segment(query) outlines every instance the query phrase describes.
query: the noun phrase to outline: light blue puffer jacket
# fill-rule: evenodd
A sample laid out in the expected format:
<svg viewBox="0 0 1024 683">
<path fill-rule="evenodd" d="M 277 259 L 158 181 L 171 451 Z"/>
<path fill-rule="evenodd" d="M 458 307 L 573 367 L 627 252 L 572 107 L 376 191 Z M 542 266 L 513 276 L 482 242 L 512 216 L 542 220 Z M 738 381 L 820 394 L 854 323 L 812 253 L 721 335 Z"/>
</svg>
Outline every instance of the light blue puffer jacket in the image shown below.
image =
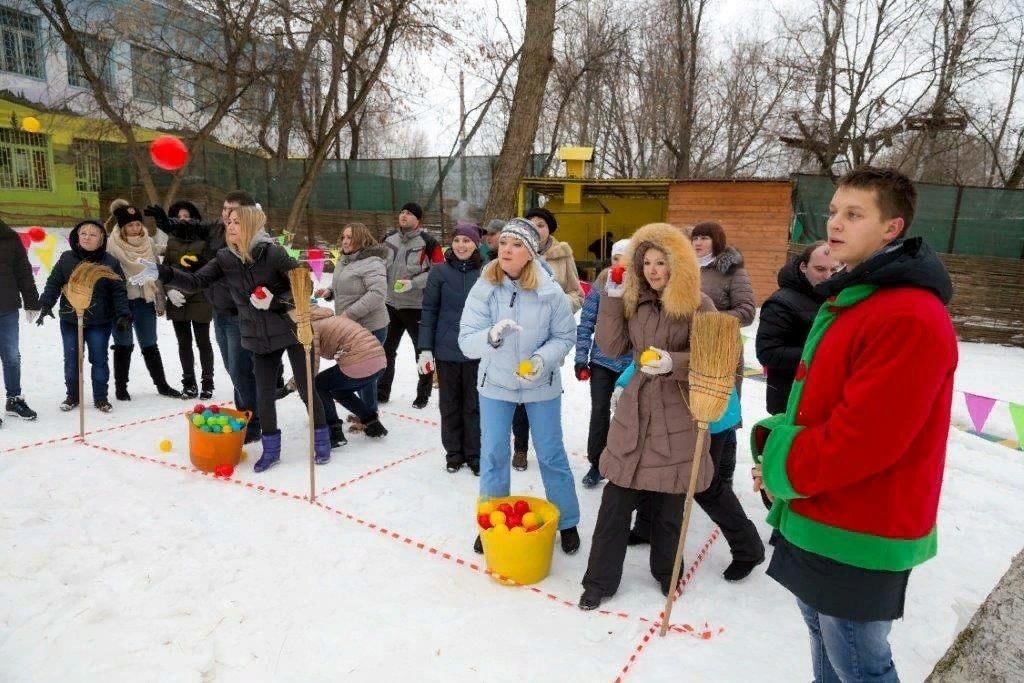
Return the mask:
<svg viewBox="0 0 1024 683">
<path fill-rule="evenodd" d="M 459 347 L 468 358 L 481 360 L 478 375 L 479 394 L 492 399 L 521 403 L 551 400 L 561 395 L 560 365 L 575 343 L 575 321 L 567 296 L 544 270 L 538 290 L 522 290 L 515 281 L 505 277 L 501 285 L 495 286 L 482 274 L 469 293 L 460 322 Z M 516 321 L 524 329 L 507 333 L 498 348 L 491 347 L 487 334 L 493 325 L 506 318 Z M 518 364 L 534 355 L 541 356 L 544 364 L 540 377 L 531 383 L 516 375 Z"/>
</svg>

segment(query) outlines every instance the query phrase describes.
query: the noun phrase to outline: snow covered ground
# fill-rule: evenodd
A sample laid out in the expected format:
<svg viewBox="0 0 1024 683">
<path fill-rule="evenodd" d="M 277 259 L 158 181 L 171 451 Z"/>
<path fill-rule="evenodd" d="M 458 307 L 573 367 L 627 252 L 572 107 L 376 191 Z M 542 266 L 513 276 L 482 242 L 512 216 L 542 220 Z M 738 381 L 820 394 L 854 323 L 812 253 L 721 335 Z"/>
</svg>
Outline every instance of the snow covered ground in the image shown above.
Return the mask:
<svg viewBox="0 0 1024 683">
<path fill-rule="evenodd" d="M 259 476 L 250 469 L 256 447 L 229 482 L 190 469 L 182 402 L 156 397 L 138 354 L 134 360 L 131 403 L 117 403 L 109 416 L 87 409 L 87 444 L 73 443 L 78 416 L 56 410 L 64 394 L 58 326 L 49 319 L 44 327 L 23 328 L 24 393 L 41 418 L 34 424 L 5 419 L 0 442 L 0 681 L 248 681 L 393 680 L 603 680 L 672 681 L 810 680 L 806 633 L 792 598 L 759 570 L 741 585 L 727 584 L 720 575 L 730 559 L 725 542 L 696 508 L 685 560 L 690 574 L 667 638 L 648 637 L 663 600 L 647 570 L 646 549 L 630 548 L 621 591 L 598 612 L 584 613 L 575 608 L 601 492 L 580 489 L 583 548 L 571 558 L 556 550 L 551 575 L 536 587 L 504 587 L 487 576 L 472 549 L 477 479 L 467 471 L 447 474 L 439 438 L 436 394 L 427 410 L 412 409 L 416 373 L 407 341 L 401 347 L 397 385 L 382 417 L 391 434 L 377 443 L 354 434 L 328 465 L 317 468 L 318 506 L 303 500 L 309 489 L 304 408 L 294 395 L 279 404 L 285 446 L 282 465 Z M 1024 454 L 952 429 L 940 519 L 940 556 L 912 573 L 906 619 L 894 627 L 892 642 L 903 681 L 922 680 L 1024 543 Z M 1024 351 L 963 343 L 958 388 L 1013 400 L 1024 385 Z M 563 369 L 565 438 L 577 479 L 584 473 L 589 387 L 574 380 L 569 363 Z M 736 485 L 742 502 L 767 539 L 761 503 L 745 484 L 749 453 L 743 433 Z M 744 413 L 749 425 L 763 413 L 764 384 L 748 380 L 744 390 Z M 533 456 L 529 471 L 513 474 L 513 493 L 543 495 Z M 161 322 L 160 343 L 170 378 L 179 376 L 173 331 Z M 232 394 L 218 355 L 216 400 L 229 401 Z M 172 452 L 159 452 L 161 438 L 172 439 Z"/>
</svg>

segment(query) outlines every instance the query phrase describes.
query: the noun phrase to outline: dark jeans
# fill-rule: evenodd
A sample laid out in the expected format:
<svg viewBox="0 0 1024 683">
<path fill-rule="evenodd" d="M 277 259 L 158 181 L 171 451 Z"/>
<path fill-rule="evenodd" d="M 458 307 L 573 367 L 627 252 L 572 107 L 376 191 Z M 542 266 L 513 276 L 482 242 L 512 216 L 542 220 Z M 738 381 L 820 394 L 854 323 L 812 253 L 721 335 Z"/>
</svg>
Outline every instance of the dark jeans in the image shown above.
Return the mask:
<svg viewBox="0 0 1024 683">
<path fill-rule="evenodd" d="M 384 346 L 387 362 L 387 366 L 378 384 L 378 397 L 382 400 L 389 400 L 395 372 L 395 358 L 403 333 L 409 334 L 415 350 L 418 345 L 419 325 L 421 314 L 421 309 L 397 309 L 387 305 L 390 320 Z M 432 392 L 432 375 L 418 375 L 416 400 L 425 400 L 429 398 Z M 418 349 L 416 353 L 417 362 L 419 357 Z"/>
<path fill-rule="evenodd" d="M 3 367 L 3 379 L 7 397 L 21 396 L 21 360 L 19 346 L 19 309 L 9 311 L 0 313 L 0 361 Z"/>
<path fill-rule="evenodd" d="M 733 485 L 733 479 L 736 467 L 737 447 L 737 442 L 736 429 L 730 429 L 722 432 L 714 437 L 721 440 L 719 458 L 715 464 L 717 472 L 725 486 L 731 489 Z"/>
<path fill-rule="evenodd" d="M 210 338 L 210 324 L 186 320 L 173 322 L 174 331 L 177 339 L 179 359 L 182 369 L 182 385 L 196 385 L 195 366 L 195 360 L 193 352 L 193 332 L 196 346 L 199 351 L 202 383 L 213 382 L 214 372 L 213 353 Z"/>
<path fill-rule="evenodd" d="M 437 361 L 437 369 L 439 380 L 439 401 L 442 443 L 449 462 L 461 462 L 478 461 L 480 456 L 480 423 L 479 398 L 476 384 L 479 364 L 479 360 L 465 362 Z"/>
<path fill-rule="evenodd" d="M 582 584 L 586 590 L 596 590 L 603 596 L 612 596 L 619 588 L 627 547 L 632 513 L 642 502 L 651 516 L 648 530 L 651 547 L 649 560 L 651 574 L 663 585 L 670 583 L 675 553 L 680 533 L 685 494 L 671 494 L 624 488 L 608 481 L 604 488 L 593 537 L 587 569 Z"/>
<path fill-rule="evenodd" d="M 94 402 L 108 399 L 108 387 L 110 372 L 107 354 L 113 323 L 85 326 L 83 339 L 91 369 L 92 393 Z M 64 356 L 64 372 L 66 388 L 66 396 L 79 401 L 84 400 L 78 393 L 77 323 L 60 320 L 60 327 Z"/>
<path fill-rule="evenodd" d="M 609 369 L 596 363 L 589 363 L 591 374 L 590 381 L 591 411 L 587 447 L 587 453 L 588 459 L 594 468 L 598 467 L 601 454 L 605 448 L 610 425 L 611 409 L 611 397 L 614 391 L 615 384 L 621 373 Z"/>
<path fill-rule="evenodd" d="M 258 411 L 263 435 L 278 433 L 276 409 L 276 397 L 277 379 L 283 356 L 287 351 L 288 358 L 299 394 L 303 401 L 307 401 L 306 362 L 312 362 L 312 349 L 308 357 L 302 344 L 296 343 L 286 348 L 277 350 L 264 354 L 253 354 Z M 326 423 L 324 407 L 315 390 L 312 397 L 315 428 L 324 427 Z"/>
<path fill-rule="evenodd" d="M 113 340 L 115 345 L 129 347 L 133 346 L 133 340 L 137 338 L 139 349 L 145 349 L 157 344 L 157 337 L 156 326 L 157 316 L 154 304 L 141 298 L 127 300 L 132 320 L 132 326 L 127 331 L 113 330 Z"/>
<path fill-rule="evenodd" d="M 336 363 L 332 363 L 330 367 L 318 374 L 314 381 L 314 387 L 322 403 L 327 425 L 339 422 L 339 417 L 334 402 L 338 402 L 365 424 L 377 418 L 376 409 L 376 396 L 374 395 L 374 406 L 368 406 L 362 398 L 363 389 L 375 387 L 384 370 L 381 370 L 366 378 L 353 378 L 345 375 Z"/>
<path fill-rule="evenodd" d="M 732 436 L 732 443 L 735 448 L 735 431 L 729 430 L 711 436 L 710 451 L 712 464 L 715 468 L 715 473 L 709 486 L 706 490 L 695 495 L 694 500 L 720 529 L 728 543 L 734 560 L 760 562 L 764 557 L 764 546 L 754 525 L 747 516 L 732 488 L 724 483 L 719 467 L 723 454 L 730 441 L 728 436 Z M 650 539 L 653 515 L 646 500 L 641 500 L 637 513 L 635 532 L 639 537 Z M 702 467 L 708 464 L 703 462 Z"/>
<path fill-rule="evenodd" d="M 528 451 L 529 439 L 529 421 L 527 412 L 523 404 L 518 404 L 513 415 L 513 421 L 512 425 L 514 449 L 515 452 L 524 451 Z"/>
<path fill-rule="evenodd" d="M 359 397 L 368 410 L 375 415 L 378 411 L 378 390 L 380 379 L 383 375 L 383 371 L 373 383 L 365 386 L 359 391 Z M 383 345 L 387 337 L 388 327 L 383 327 L 371 332 L 377 340 Z"/>
<path fill-rule="evenodd" d="M 240 410 L 251 410 L 258 425 L 262 424 L 262 417 L 259 412 L 253 361 L 253 354 L 241 345 L 238 315 L 216 312 L 214 316 L 214 323 L 216 339 L 225 366 L 233 383 L 235 407 Z"/>
<path fill-rule="evenodd" d="M 809 631 L 811 648 L 814 683 L 834 683 L 870 681 L 881 683 L 898 683 L 899 679 L 892 658 L 888 637 L 892 625 L 892 621 L 856 621 L 837 618 L 820 613 L 798 599 L 798 606 Z"/>
</svg>

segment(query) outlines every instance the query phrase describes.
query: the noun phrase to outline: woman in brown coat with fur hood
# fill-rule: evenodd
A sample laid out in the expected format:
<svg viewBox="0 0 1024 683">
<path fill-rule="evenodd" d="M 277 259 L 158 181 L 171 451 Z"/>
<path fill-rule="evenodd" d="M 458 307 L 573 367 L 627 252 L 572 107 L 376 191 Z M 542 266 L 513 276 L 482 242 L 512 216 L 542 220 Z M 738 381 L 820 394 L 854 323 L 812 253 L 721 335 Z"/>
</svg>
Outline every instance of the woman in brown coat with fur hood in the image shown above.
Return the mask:
<svg viewBox="0 0 1024 683">
<path fill-rule="evenodd" d="M 614 357 L 631 352 L 636 360 L 649 347 L 658 352 L 658 360 L 641 365 L 624 390 L 613 416 L 606 447 L 600 458 L 600 473 L 608 479 L 599 511 L 579 608 L 594 609 L 619 589 L 633 510 L 646 498 L 652 512 L 650 570 L 667 595 L 696 440 L 695 422 L 683 397 L 688 391 L 690 325 L 695 312 L 716 310 L 708 297 L 701 292 L 701 278 L 693 248 L 681 230 L 666 223 L 646 224 L 634 234 L 623 260 L 630 265 L 620 286 L 609 280 L 601 297 L 595 340 L 604 354 Z M 711 465 L 700 469 L 697 488 L 706 499 L 704 507 L 712 518 L 739 514 L 756 534 L 733 495 L 727 496 Z M 706 446 L 703 457 L 710 457 Z"/>
</svg>

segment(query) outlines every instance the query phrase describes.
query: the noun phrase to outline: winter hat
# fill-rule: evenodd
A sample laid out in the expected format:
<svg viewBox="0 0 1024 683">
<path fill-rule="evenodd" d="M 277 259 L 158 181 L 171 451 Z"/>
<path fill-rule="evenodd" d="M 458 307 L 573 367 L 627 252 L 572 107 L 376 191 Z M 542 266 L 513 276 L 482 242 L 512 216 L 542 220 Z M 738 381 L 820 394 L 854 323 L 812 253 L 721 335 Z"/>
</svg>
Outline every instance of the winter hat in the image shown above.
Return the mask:
<svg viewBox="0 0 1024 683">
<path fill-rule="evenodd" d="M 120 206 L 113 209 L 113 215 L 119 228 L 123 228 L 128 224 L 137 221 L 141 222 L 143 219 L 143 214 L 136 208 L 130 205 Z"/>
<path fill-rule="evenodd" d="M 501 219 L 495 218 L 488 221 L 484 230 L 486 234 L 499 234 L 508 221 Z"/>
<path fill-rule="evenodd" d="M 531 258 L 537 258 L 539 247 L 539 236 L 535 227 L 526 218 L 514 217 L 501 230 L 500 236 L 508 235 L 521 241 L 527 248 L 531 255 Z"/>
<path fill-rule="evenodd" d="M 77 223 L 69 234 L 68 241 L 71 249 L 80 259 L 89 261 L 98 262 L 102 260 L 106 252 L 107 236 L 102 221 L 95 219 L 86 219 Z M 90 252 L 82 249 L 79 243 L 79 230 L 86 225 L 91 225 L 100 229 L 102 237 L 102 242 L 96 250 Z"/>
<path fill-rule="evenodd" d="M 534 217 L 539 217 L 545 221 L 551 234 L 555 233 L 557 229 L 557 222 L 553 214 L 548 210 L 544 208 L 533 208 L 528 211 L 524 217 L 528 220 Z"/>
<path fill-rule="evenodd" d="M 478 246 L 480 241 L 480 234 L 478 226 L 474 224 L 459 224 L 453 232 L 453 238 L 456 236 L 463 236 L 473 241 L 474 244 Z"/>
<path fill-rule="evenodd" d="M 173 219 L 177 219 L 178 212 L 183 208 L 189 212 L 190 220 L 198 221 L 203 219 L 197 207 L 192 202 L 185 200 L 179 200 L 170 205 L 167 212 L 168 216 Z"/>
<path fill-rule="evenodd" d="M 622 239 L 617 241 L 612 245 L 611 252 L 611 258 L 614 258 L 616 256 L 622 256 L 625 252 L 630 242 L 630 239 Z"/>
<path fill-rule="evenodd" d="M 414 202 L 408 202 L 401 207 L 401 211 L 407 211 L 415 216 L 417 220 L 421 221 L 423 216 L 423 211 L 421 207 L 418 203 Z"/>
</svg>

